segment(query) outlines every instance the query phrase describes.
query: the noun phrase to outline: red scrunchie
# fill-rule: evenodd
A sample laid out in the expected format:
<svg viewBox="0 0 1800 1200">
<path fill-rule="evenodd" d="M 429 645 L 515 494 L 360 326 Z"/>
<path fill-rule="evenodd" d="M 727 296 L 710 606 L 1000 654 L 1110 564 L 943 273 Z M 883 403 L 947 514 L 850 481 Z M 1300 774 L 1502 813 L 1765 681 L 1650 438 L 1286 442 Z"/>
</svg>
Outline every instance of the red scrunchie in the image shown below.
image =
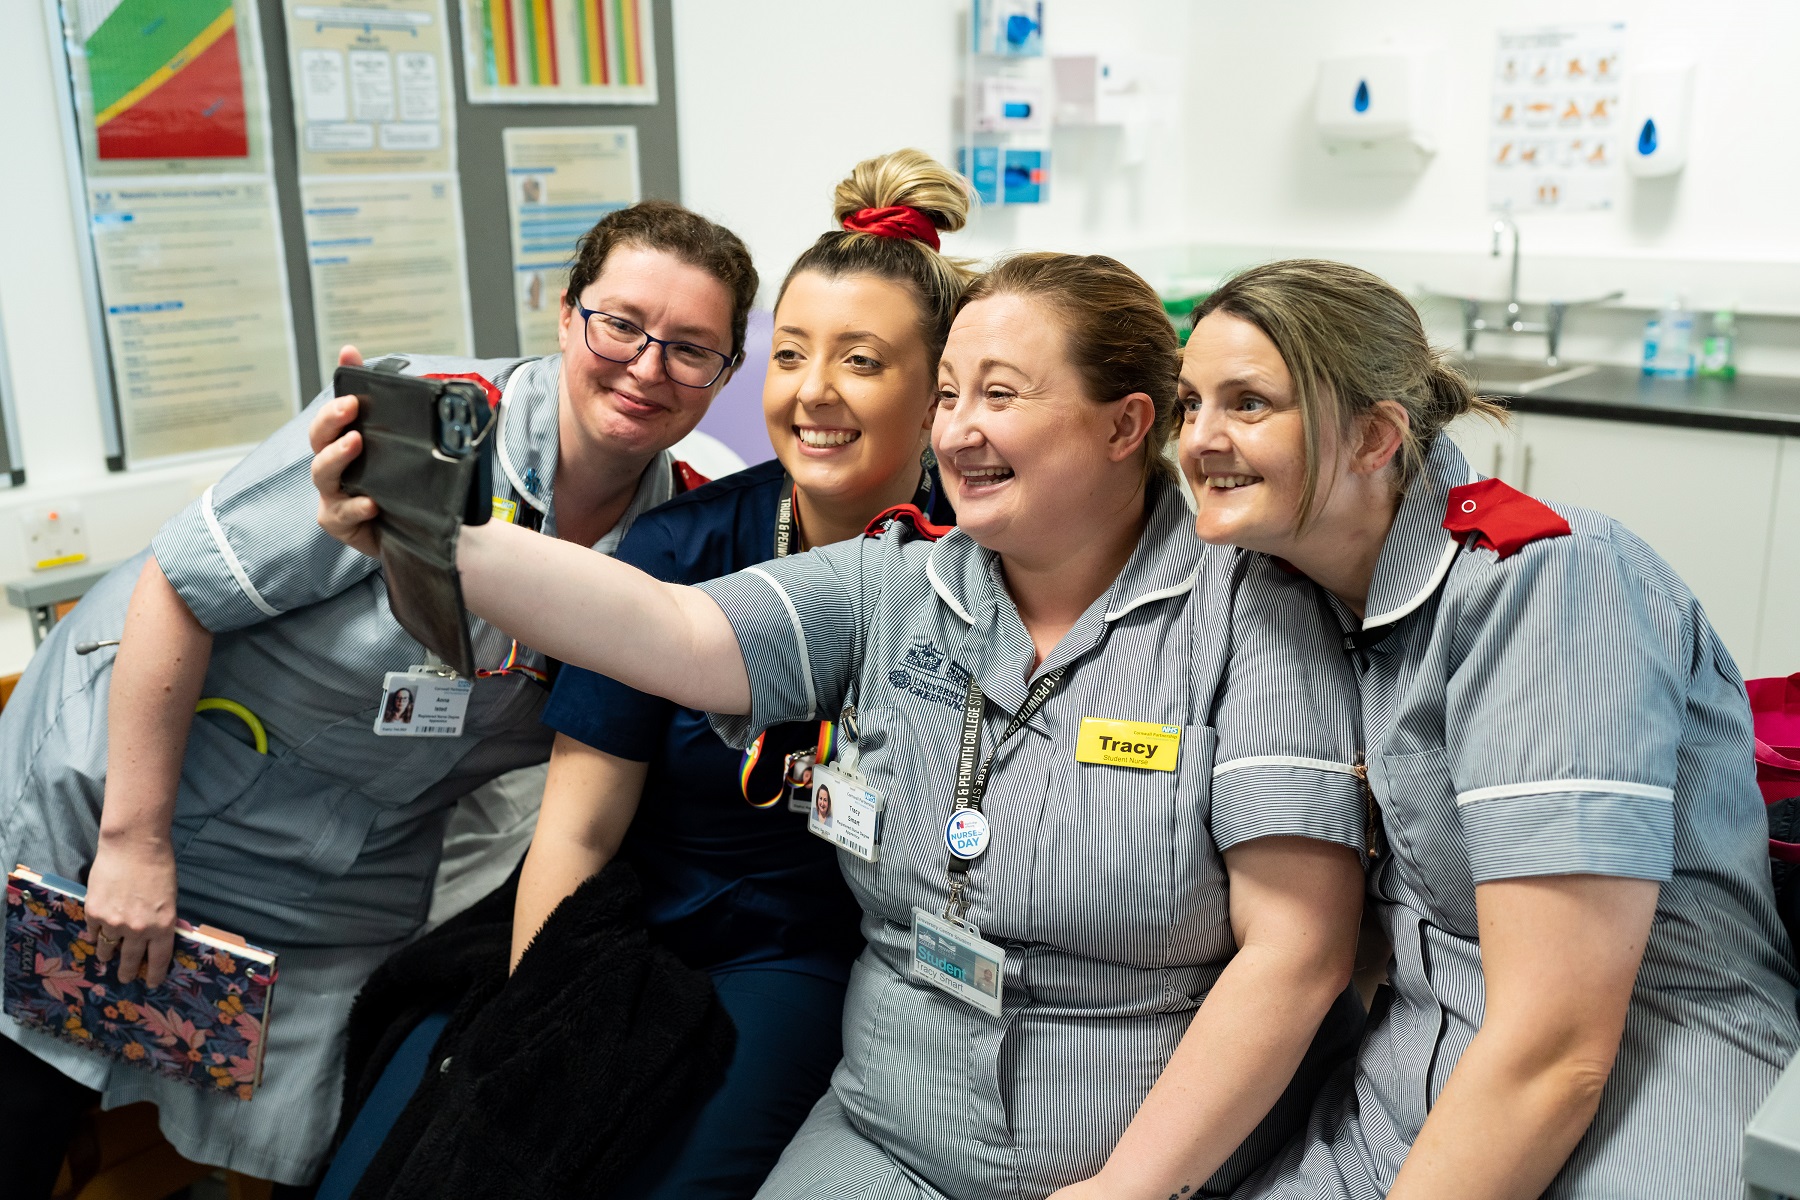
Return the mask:
<svg viewBox="0 0 1800 1200">
<path fill-rule="evenodd" d="M 924 244 L 937 251 L 940 247 L 938 232 L 930 220 L 918 209 L 908 206 L 860 209 L 843 219 L 843 229 L 892 238 L 908 238 Z"/>
</svg>

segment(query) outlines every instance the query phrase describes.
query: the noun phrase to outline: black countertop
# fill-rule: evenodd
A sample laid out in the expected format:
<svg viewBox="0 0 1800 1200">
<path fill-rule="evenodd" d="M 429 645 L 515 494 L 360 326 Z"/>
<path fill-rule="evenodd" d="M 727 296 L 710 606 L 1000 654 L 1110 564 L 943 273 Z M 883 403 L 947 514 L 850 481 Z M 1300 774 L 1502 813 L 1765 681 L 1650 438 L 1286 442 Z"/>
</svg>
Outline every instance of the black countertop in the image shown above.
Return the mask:
<svg viewBox="0 0 1800 1200">
<path fill-rule="evenodd" d="M 1800 437 L 1800 378 L 1741 376 L 1731 381 L 1712 379 L 1675 380 L 1645 377 L 1638 368 L 1604 365 L 1585 376 L 1523 395 L 1510 394 L 1503 386 L 1483 390 L 1503 397 L 1514 411 Z"/>
</svg>

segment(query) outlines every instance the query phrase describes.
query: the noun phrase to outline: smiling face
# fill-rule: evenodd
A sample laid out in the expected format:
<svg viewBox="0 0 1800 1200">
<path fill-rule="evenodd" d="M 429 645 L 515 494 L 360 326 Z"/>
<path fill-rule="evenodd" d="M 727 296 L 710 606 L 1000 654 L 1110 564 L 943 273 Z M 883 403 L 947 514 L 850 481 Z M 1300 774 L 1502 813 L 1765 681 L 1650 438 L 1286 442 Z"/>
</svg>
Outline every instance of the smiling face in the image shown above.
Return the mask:
<svg viewBox="0 0 1800 1200">
<path fill-rule="evenodd" d="M 648 457 L 680 440 L 696 426 L 729 373 L 706 389 L 673 384 L 664 368 L 663 347 L 651 346 L 632 363 L 615 363 L 588 349 L 581 314 L 572 306 L 564 304 L 560 313 L 561 397 L 565 435 L 576 434 L 614 455 Z M 621 317 L 660 338 L 687 341 L 731 355 L 732 297 L 728 287 L 708 272 L 663 251 L 624 244 L 611 251 L 598 275 L 578 297 L 584 307 Z"/>
<path fill-rule="evenodd" d="M 1041 301 L 1013 294 L 998 294 L 970 302 L 955 319 L 939 368 L 939 405 L 932 436 L 941 471 L 957 511 L 959 527 L 985 547 L 1005 555 L 1053 555 L 1122 496 L 1142 491 L 1142 448 L 1152 404 L 1146 396 L 1099 404 L 1088 395 L 1084 378 L 1068 357 L 1063 317 Z"/>
<path fill-rule="evenodd" d="M 920 309 L 910 290 L 901 283 L 866 273 L 835 277 L 804 270 L 789 282 L 776 311 L 769 369 L 764 382 L 763 405 L 769 436 L 780 461 L 814 506 L 848 511 L 851 522 L 860 525 L 876 514 L 891 494 L 910 495 L 919 478 L 919 461 L 933 413 L 935 375 L 930 353 L 920 333 Z"/>
<path fill-rule="evenodd" d="M 1197 499 L 1196 531 L 1208 543 L 1237 545 L 1285 557 L 1294 540 L 1306 475 L 1305 428 L 1292 377 L 1275 344 L 1253 323 L 1225 312 L 1213 312 L 1199 322 L 1186 346 L 1177 395 L 1184 414 L 1179 461 Z M 1330 461 L 1337 441 L 1329 429 L 1320 431 Z M 1329 487 L 1329 471 L 1321 471 L 1320 495 Z"/>
</svg>

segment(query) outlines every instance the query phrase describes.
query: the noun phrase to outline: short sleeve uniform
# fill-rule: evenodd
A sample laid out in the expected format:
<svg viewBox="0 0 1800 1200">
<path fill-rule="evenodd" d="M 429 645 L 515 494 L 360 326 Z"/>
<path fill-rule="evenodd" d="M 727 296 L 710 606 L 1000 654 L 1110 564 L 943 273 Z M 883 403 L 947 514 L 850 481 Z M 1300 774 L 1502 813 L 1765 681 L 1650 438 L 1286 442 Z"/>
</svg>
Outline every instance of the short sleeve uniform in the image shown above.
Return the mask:
<svg viewBox="0 0 1800 1200">
<path fill-rule="evenodd" d="M 1772 902 L 1763 807 L 1754 783 L 1750 720 L 1740 675 L 1688 588 L 1645 544 L 1606 516 L 1556 505 L 1572 532 L 1535 541 L 1505 557 L 1445 532 L 1448 489 L 1476 479 L 1447 437 L 1431 450 L 1423 476 L 1410 487 L 1376 566 L 1357 664 L 1366 725 L 1369 775 L 1389 851 L 1371 871 L 1371 897 L 1395 949 L 1359 1060 L 1322 1095 L 1308 1134 L 1245 1195 L 1311 1197 L 1385 1194 L 1461 1054 L 1481 1026 L 1484 994 L 1474 887 L 1490 880 L 1583 873 L 1659 881 L 1660 897 L 1619 1052 L 1595 1120 L 1546 1195 L 1569 1198 L 1657 1194 L 1738 1198 L 1742 1128 L 1800 1044 L 1795 1014 L 1796 972 Z"/>
<path fill-rule="evenodd" d="M 702 585 L 730 618 L 749 670 L 752 714 L 714 723 L 736 745 L 767 726 L 853 711 L 855 767 L 888 798 L 879 862 L 839 855 L 862 912 L 867 947 L 853 969 L 844 1020 L 845 1057 L 831 1088 L 764 1188 L 763 1196 L 850 1195 L 883 1180 L 891 1195 L 1041 1195 L 1099 1169 L 1234 950 L 1220 851 L 1243 840 L 1280 832 L 1360 846 L 1365 812 L 1352 766 L 1354 696 L 1311 586 L 1251 557 L 1201 546 L 1176 487 L 1155 482 L 1148 526 L 1124 571 L 1034 674 L 1032 643 L 1005 588 L 997 559 L 957 530 L 931 544 L 895 532 L 777 561 Z M 1049 701 L 999 753 L 983 808 L 993 822 L 993 845 L 970 873 L 970 921 L 1006 949 L 1003 1016 L 998 1020 L 914 981 L 908 971 L 912 907 L 942 910 L 947 888 L 944 842 L 967 683 L 973 675 L 988 698 L 982 745 L 990 749 L 1040 672 L 1068 669 Z M 1180 726 L 1176 770 L 1143 771 L 1075 762 L 1075 739 L 1082 715 Z M 1304 1070 L 1291 1097 L 1221 1172 L 1216 1187 L 1239 1179 L 1301 1119 L 1310 1076 Z M 1336 1013 L 1320 1043 L 1344 1043 Z"/>
<path fill-rule="evenodd" d="M 0 858 L 81 879 L 94 855 L 104 783 L 111 648 L 77 657 L 74 643 L 120 637 L 130 594 L 149 552 L 214 641 L 202 694 L 248 706 L 268 731 L 269 752 L 258 754 L 237 719 L 212 712 L 195 717 L 186 747 L 172 826 L 182 917 L 231 930 L 282 954 L 277 1016 L 271 1023 L 263 1087 L 253 1105 L 227 1106 L 154 1075 L 54 1045 L 0 1017 L 0 1029 L 115 1104 L 155 1099 L 166 1136 L 188 1157 L 266 1178 L 300 1183 L 321 1161 L 335 1124 L 341 1031 L 350 1000 L 367 974 L 426 914 L 448 806 L 487 779 L 546 757 L 550 735 L 537 723 L 544 689 L 519 674 L 476 680 L 462 737 L 378 739 L 372 731 L 385 676 L 423 661 L 423 649 L 393 620 L 377 563 L 335 542 L 319 529 L 306 427 L 321 396 L 163 527 L 150 549 L 113 570 L 45 640 L 0 719 Z M 408 374 L 480 374 L 505 394 L 496 439 L 495 493 L 554 528 L 558 358 L 528 360 L 403 357 L 393 363 Z M 648 468 L 624 524 L 673 493 L 673 462 L 666 455 Z M 499 666 L 511 642 L 498 630 L 476 621 L 471 634 L 478 662 Z"/>
<path fill-rule="evenodd" d="M 706 714 L 633 689 L 602 675 L 571 667 L 562 670 L 543 720 L 558 731 L 619 758 L 649 763 L 643 795 L 621 851 L 639 868 L 649 926 L 690 965 L 714 971 L 749 964 L 773 964 L 843 982 L 862 943 L 856 903 L 845 888 L 831 845 L 806 833 L 806 816 L 789 811 L 784 800 L 760 809 L 747 802 L 740 780 L 741 753 L 714 734 Z M 788 482 L 780 463 L 771 460 L 676 498 L 638 521 L 619 549 L 619 558 L 668 583 L 699 583 L 772 558 L 777 507 Z M 764 755 L 816 744 L 819 724 L 814 720 L 771 732 Z M 940 498 L 932 519 L 946 524 L 953 516 Z"/>
</svg>

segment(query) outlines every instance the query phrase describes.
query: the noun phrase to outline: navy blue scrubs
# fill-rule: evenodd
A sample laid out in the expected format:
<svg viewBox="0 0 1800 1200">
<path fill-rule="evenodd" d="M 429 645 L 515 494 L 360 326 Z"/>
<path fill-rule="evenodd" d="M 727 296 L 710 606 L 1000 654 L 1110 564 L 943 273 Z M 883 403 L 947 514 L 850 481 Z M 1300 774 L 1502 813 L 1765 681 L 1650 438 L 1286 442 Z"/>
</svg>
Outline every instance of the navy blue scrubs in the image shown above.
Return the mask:
<svg viewBox="0 0 1800 1200">
<path fill-rule="evenodd" d="M 651 933 L 691 966 L 709 971 L 738 1029 L 738 1047 L 724 1084 L 686 1126 L 673 1130 L 622 1194 L 637 1197 L 750 1197 L 825 1088 L 841 1052 L 840 1010 L 851 963 L 861 948 L 860 909 L 842 879 L 832 845 L 807 834 L 805 814 L 788 811 L 785 799 L 762 809 L 747 803 L 740 784 L 741 754 L 715 736 L 705 715 L 572 666 L 562 670 L 542 719 L 549 726 L 606 753 L 649 764 L 644 793 L 620 852 L 638 869 Z M 787 484 L 781 464 L 772 460 L 686 493 L 638 519 L 615 556 L 664 581 L 697 584 L 771 559 L 778 508 Z M 813 745 L 819 728 L 815 725 L 771 730 L 766 743 L 776 768 L 782 751 Z M 945 525 L 955 520 L 938 486 L 932 486 L 931 521 Z"/>
</svg>

